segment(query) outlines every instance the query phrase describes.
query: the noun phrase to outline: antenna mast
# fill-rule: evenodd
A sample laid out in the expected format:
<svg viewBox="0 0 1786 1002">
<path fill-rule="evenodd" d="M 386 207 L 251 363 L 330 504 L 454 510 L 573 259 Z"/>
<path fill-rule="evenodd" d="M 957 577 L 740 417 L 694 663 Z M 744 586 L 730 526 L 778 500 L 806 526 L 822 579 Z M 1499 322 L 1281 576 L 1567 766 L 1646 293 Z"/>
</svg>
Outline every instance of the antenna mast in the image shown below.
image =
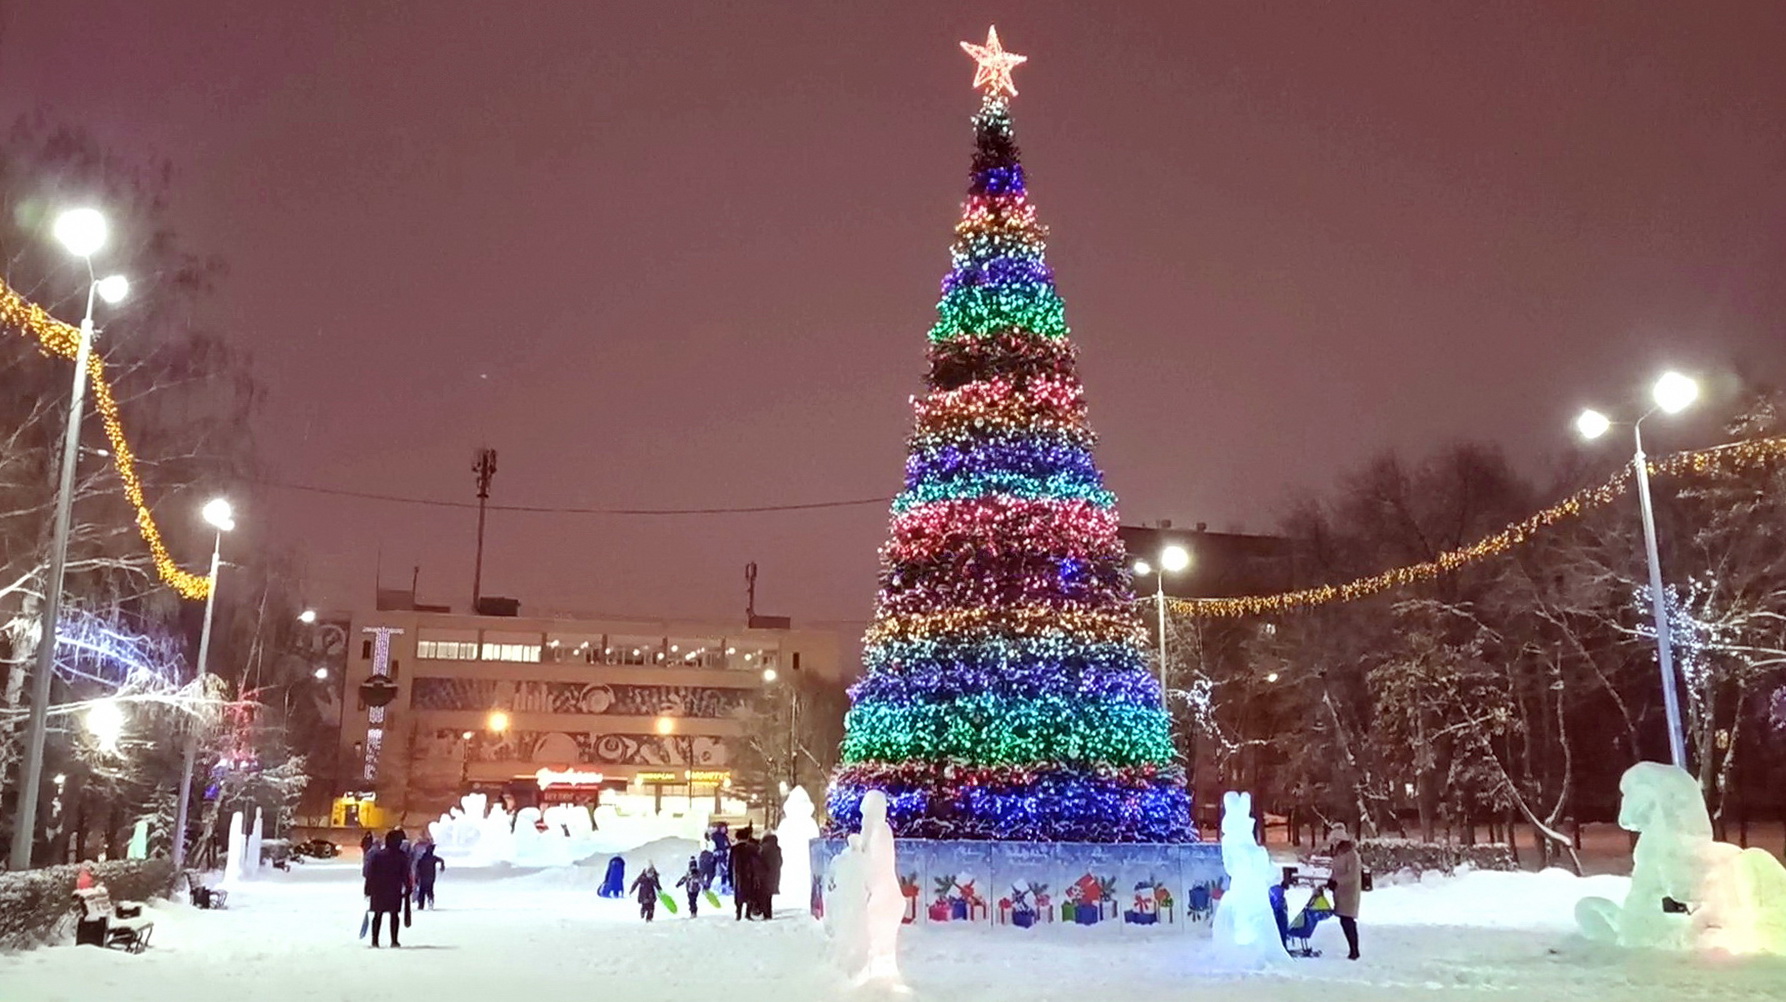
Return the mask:
<svg viewBox="0 0 1786 1002">
<path fill-rule="evenodd" d="M 488 447 L 477 450 L 473 470 L 477 478 L 478 516 L 473 588 L 473 614 L 477 614 L 481 603 L 481 575 L 483 556 L 486 513 L 486 506 L 492 481 L 497 469 L 497 451 Z"/>
</svg>

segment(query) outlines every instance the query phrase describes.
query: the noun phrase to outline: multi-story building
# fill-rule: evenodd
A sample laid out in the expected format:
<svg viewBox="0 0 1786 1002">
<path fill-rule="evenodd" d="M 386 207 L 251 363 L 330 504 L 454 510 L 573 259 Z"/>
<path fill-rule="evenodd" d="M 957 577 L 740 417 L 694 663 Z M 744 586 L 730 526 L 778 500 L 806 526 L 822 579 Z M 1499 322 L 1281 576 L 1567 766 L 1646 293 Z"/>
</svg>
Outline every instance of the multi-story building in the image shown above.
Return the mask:
<svg viewBox="0 0 1786 1002">
<path fill-rule="evenodd" d="M 783 619 L 736 622 L 473 615 L 381 601 L 379 611 L 356 614 L 348 631 L 334 825 L 351 827 L 432 818 L 470 792 L 484 792 L 518 807 L 564 802 L 594 804 L 606 790 L 675 798 L 718 798 L 731 789 L 744 731 L 738 711 L 767 686 L 801 671 L 835 677 L 841 669 L 839 634 L 826 630 L 793 630 Z"/>
</svg>

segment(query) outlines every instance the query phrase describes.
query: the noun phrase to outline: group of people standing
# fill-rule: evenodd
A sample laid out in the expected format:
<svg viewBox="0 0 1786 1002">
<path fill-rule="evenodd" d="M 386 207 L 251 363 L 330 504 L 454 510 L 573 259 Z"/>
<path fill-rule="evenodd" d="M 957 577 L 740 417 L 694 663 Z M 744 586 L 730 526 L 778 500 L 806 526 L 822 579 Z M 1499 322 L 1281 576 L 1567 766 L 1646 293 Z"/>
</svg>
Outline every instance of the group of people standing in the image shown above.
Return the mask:
<svg viewBox="0 0 1786 1002">
<path fill-rule="evenodd" d="M 425 837 L 419 845 L 411 845 L 403 828 L 394 828 L 387 833 L 381 847 L 373 834 L 367 831 L 361 842 L 362 854 L 363 895 L 367 898 L 372 947 L 379 947 L 384 919 L 389 916 L 391 947 L 400 947 L 399 928 L 409 924 L 411 894 L 417 911 L 434 905 L 434 888 L 438 872 L 445 867 L 445 862 L 435 854 L 435 844 Z"/>
<path fill-rule="evenodd" d="M 689 859 L 687 871 L 673 885 L 683 890 L 691 918 L 698 915 L 700 901 L 704 893 L 714 889 L 733 896 L 735 920 L 767 920 L 773 916 L 773 899 L 779 888 L 782 866 L 782 853 L 777 837 L 771 832 L 758 841 L 750 825 L 740 830 L 737 841 L 732 841 L 728 825 L 719 822 L 707 834 L 709 845 Z M 654 865 L 647 865 L 630 886 L 644 920 L 653 922 L 657 905 L 664 892 L 662 879 Z"/>
</svg>

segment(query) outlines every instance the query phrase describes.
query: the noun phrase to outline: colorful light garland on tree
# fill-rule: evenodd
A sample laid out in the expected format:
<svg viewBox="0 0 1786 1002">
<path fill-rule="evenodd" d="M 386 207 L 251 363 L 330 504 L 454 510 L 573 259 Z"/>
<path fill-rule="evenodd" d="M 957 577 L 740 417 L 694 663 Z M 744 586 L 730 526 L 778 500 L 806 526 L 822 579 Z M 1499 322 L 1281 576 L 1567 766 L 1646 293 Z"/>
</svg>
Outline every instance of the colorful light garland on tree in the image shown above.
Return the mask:
<svg viewBox="0 0 1786 1002">
<path fill-rule="evenodd" d="M 184 599 L 203 600 L 211 587 L 207 576 L 184 571 L 173 561 L 146 501 L 134 456 L 127 441 L 113 389 L 106 377 L 103 359 L 97 351 L 89 353 L 88 373 L 91 389 L 109 444 L 113 464 L 123 484 L 125 496 L 135 510 L 137 530 L 147 546 L 159 577 Z M 0 326 L 34 337 L 44 352 L 73 360 L 78 354 L 80 328 L 60 322 L 0 280 Z"/>
<path fill-rule="evenodd" d="M 865 638 L 864 676 L 852 689 L 842 761 L 828 796 L 832 818 L 845 828 L 855 825 L 866 790 L 885 791 L 895 832 L 901 836 L 999 840 L 1182 841 L 1191 839 L 1189 804 L 1157 682 L 1149 671 L 1112 494 L 1103 486 L 1062 304 L 1044 257 L 1044 231 L 1029 200 L 1005 96 L 1016 93 L 1008 73 L 1024 58 L 1005 52 L 992 32 L 985 47 L 963 44 L 981 65 L 975 84 L 984 87 L 971 180 L 929 342 L 929 393 L 916 399 L 904 489 L 894 500 L 875 618 Z"/>
</svg>

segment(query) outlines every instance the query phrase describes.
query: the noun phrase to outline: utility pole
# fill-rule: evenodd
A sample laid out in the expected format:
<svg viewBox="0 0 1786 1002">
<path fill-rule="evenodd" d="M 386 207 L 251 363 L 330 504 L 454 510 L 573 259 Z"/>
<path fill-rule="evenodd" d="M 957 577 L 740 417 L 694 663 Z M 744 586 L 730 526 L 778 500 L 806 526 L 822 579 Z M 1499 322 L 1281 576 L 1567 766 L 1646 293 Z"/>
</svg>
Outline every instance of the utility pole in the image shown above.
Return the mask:
<svg viewBox="0 0 1786 1002">
<path fill-rule="evenodd" d="M 486 509 L 490 486 L 497 469 L 497 451 L 488 447 L 477 450 L 473 471 L 477 477 L 477 496 L 479 501 L 473 589 L 473 606 L 472 611 L 475 615 L 481 602 L 481 573 L 483 556 Z"/>
</svg>

